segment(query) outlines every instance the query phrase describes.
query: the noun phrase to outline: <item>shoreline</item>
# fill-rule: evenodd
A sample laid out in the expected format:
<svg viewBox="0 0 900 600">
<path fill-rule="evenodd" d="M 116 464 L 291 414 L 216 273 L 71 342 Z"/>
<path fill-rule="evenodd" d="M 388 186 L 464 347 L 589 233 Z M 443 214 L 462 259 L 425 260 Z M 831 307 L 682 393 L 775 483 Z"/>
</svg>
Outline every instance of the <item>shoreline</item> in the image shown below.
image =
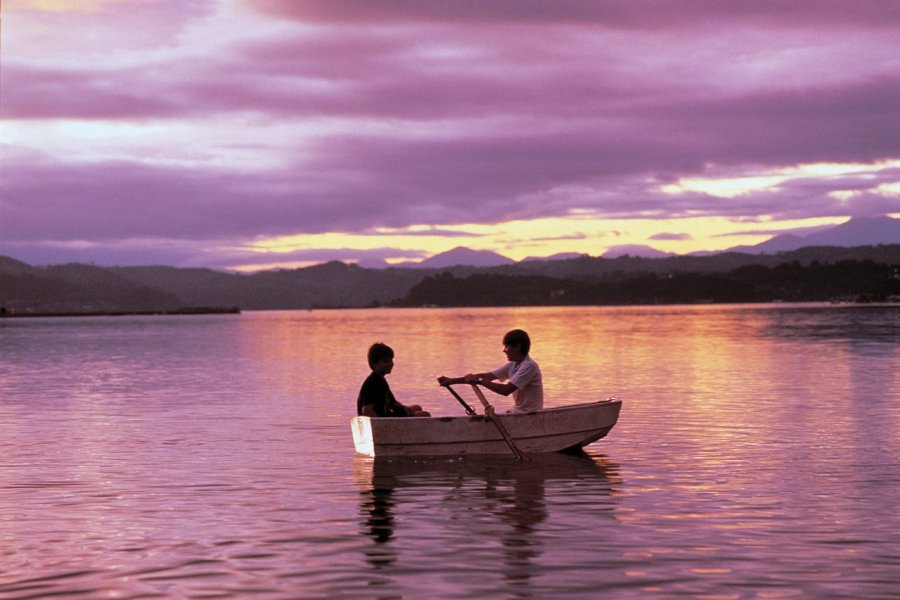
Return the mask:
<svg viewBox="0 0 900 600">
<path fill-rule="evenodd" d="M 269 309 L 246 309 L 250 312 L 281 311 L 331 311 L 380 309 L 385 310 L 428 309 L 505 308 L 559 308 L 566 307 L 579 308 L 588 306 L 601 307 L 637 307 L 766 305 L 798 306 L 812 304 L 835 307 L 900 307 L 900 301 L 891 299 L 882 301 L 878 300 L 840 299 L 789 301 L 775 299 L 767 301 L 725 302 L 682 302 L 642 304 L 638 303 L 596 304 L 562 304 L 490 305 L 433 305 L 407 306 L 387 304 L 367 306 L 321 306 Z M 31 312 L 0 312 L 0 319 L 17 318 L 58 318 L 73 317 L 168 316 L 213 315 L 243 314 L 244 310 L 238 307 L 188 307 L 180 309 L 165 310 L 75 311 Z"/>
<path fill-rule="evenodd" d="M 65 311 L 43 312 L 0 312 L 0 319 L 13 318 L 69 317 L 125 316 L 160 316 L 193 315 L 241 314 L 241 309 L 237 307 L 187 307 L 173 310 L 149 310 L 145 311 L 135 310 L 111 311 Z"/>
</svg>

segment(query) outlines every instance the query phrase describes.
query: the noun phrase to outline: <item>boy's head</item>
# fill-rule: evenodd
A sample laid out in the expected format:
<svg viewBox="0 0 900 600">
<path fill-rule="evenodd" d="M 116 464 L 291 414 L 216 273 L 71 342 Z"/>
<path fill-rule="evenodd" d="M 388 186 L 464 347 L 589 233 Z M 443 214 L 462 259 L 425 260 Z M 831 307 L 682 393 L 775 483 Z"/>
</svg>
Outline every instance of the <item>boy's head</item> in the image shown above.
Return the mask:
<svg viewBox="0 0 900 600">
<path fill-rule="evenodd" d="M 380 370 L 384 372 L 390 372 L 390 366 L 384 371 L 387 365 L 392 366 L 392 362 L 394 355 L 394 351 L 388 345 L 378 342 L 371 345 L 368 351 L 368 364 L 373 371 Z"/>
<path fill-rule="evenodd" d="M 514 329 L 505 334 L 502 341 L 504 346 L 517 347 L 523 356 L 528 356 L 530 349 L 530 339 L 528 335 L 524 330 L 518 329 Z"/>
</svg>

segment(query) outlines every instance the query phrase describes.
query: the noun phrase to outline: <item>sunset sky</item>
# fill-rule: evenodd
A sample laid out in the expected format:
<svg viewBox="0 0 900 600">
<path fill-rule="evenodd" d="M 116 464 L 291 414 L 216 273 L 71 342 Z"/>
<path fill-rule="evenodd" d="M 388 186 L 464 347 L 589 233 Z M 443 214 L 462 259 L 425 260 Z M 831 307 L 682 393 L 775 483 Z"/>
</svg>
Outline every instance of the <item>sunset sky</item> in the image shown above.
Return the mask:
<svg viewBox="0 0 900 600">
<path fill-rule="evenodd" d="M 34 264 L 93 262 L 99 265 L 161 264 L 249 270 L 304 266 L 333 259 L 370 265 L 416 260 L 459 246 L 496 251 L 514 259 L 573 251 L 597 256 L 616 246 L 639 244 L 678 254 L 758 243 L 780 232 L 809 232 L 856 217 L 900 213 L 900 3 L 890 0 L 620 0 L 382 0 L 4 0 L 0 9 L 0 253 Z"/>
</svg>

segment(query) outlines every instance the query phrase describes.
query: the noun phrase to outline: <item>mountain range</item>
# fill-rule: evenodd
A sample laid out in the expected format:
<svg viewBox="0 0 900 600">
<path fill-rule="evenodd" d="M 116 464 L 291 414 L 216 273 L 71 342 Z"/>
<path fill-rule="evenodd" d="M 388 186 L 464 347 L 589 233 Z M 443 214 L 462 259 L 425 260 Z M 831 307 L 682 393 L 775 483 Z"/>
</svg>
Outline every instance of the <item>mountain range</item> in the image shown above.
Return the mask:
<svg viewBox="0 0 900 600">
<path fill-rule="evenodd" d="M 768 254 L 793 251 L 804 247 L 823 246 L 850 247 L 900 243 L 900 220 L 884 216 L 874 217 L 858 217 L 836 226 L 803 236 L 794 234 L 781 234 L 759 244 L 736 246 L 718 252 L 700 251 L 693 255 L 702 256 L 733 252 L 753 254 Z M 458 247 L 449 251 L 435 255 L 419 263 L 406 263 L 401 266 L 415 268 L 443 268 L 455 266 L 493 267 L 514 264 L 512 259 L 494 252 L 473 250 L 463 247 Z M 627 256 L 646 258 L 666 258 L 674 255 L 646 245 L 622 245 L 612 247 L 602 254 L 602 258 L 618 258 Z M 573 253 L 564 253 L 546 257 L 528 257 L 521 262 L 536 261 L 569 260 L 584 255 Z"/>
<path fill-rule="evenodd" d="M 386 268 L 367 268 L 335 261 L 301 269 L 267 271 L 246 275 L 196 268 L 179 268 L 163 266 L 108 267 L 80 264 L 33 266 L 9 257 L 0 257 L 0 309 L 8 314 L 66 313 L 193 310 L 199 307 L 237 307 L 248 310 L 381 306 L 402 303 L 409 293 L 426 279 L 446 274 L 456 279 L 452 287 L 468 277 L 520 278 L 532 278 L 537 284 L 553 286 L 552 281 L 574 281 L 591 284 L 637 274 L 663 278 L 686 273 L 703 274 L 724 273 L 753 265 L 771 269 L 783 264 L 811 265 L 866 261 L 900 269 L 900 219 L 880 218 L 855 218 L 841 225 L 803 237 L 783 234 L 755 246 L 739 247 L 709 255 L 667 255 L 649 247 L 621 246 L 598 258 L 583 254 L 561 254 L 541 259 L 532 257 L 518 262 L 493 252 L 458 247 L 418 263 Z"/>
<path fill-rule="evenodd" d="M 570 298 L 589 303 L 596 297 L 621 303 L 684 301 L 723 298 L 738 302 L 738 296 L 708 294 L 699 296 L 703 287 L 730 288 L 732 280 L 716 276 L 755 267 L 763 272 L 743 272 L 743 284 L 759 288 L 740 298 L 816 298 L 792 294 L 793 278 L 783 278 L 785 265 L 795 270 L 809 267 L 812 280 L 834 278 L 823 266 L 838 266 L 842 281 L 852 282 L 822 298 L 878 290 L 878 298 L 897 295 L 893 288 L 871 287 L 862 290 L 854 281 L 854 272 L 867 273 L 869 280 L 900 282 L 900 244 L 853 247 L 808 247 L 772 255 L 730 252 L 708 256 L 672 256 L 652 259 L 629 255 L 611 259 L 584 255 L 564 260 L 532 260 L 486 267 L 467 266 L 369 269 L 336 261 L 301 269 L 269 271 L 246 275 L 212 270 L 161 266 L 108 267 L 80 264 L 33 266 L 9 257 L 0 257 L 0 315 L 58 314 L 65 313 L 184 312 L 235 307 L 244 310 L 332 308 L 352 308 L 391 305 L 406 306 L 440 304 L 445 293 L 457 304 L 477 300 L 464 291 L 478 289 L 478 303 L 526 301 L 526 297 L 501 294 L 526 286 L 526 291 L 545 290 L 555 303 L 566 303 Z M 657 285 L 663 280 L 683 283 L 677 296 L 668 296 L 667 287 Z M 637 288 L 647 289 L 648 277 L 654 291 L 652 296 L 637 294 Z M 780 277 L 778 289 L 767 284 L 767 278 Z M 607 294 L 609 286 L 622 288 L 615 294 Z M 566 298 L 553 297 L 561 290 L 568 290 Z"/>
<path fill-rule="evenodd" d="M 514 260 L 491 251 L 475 250 L 464 247 L 457 247 L 448 251 L 433 256 L 418 263 L 408 263 L 402 266 L 413 268 L 444 268 L 462 265 L 478 267 L 492 267 L 515 264 Z"/>
<path fill-rule="evenodd" d="M 858 217 L 831 228 L 803 236 L 792 234 L 781 234 L 754 246 L 737 246 L 727 250 L 733 252 L 745 252 L 755 254 L 785 252 L 812 246 L 836 246 L 851 247 L 855 246 L 900 243 L 900 220 L 884 216 L 879 217 Z"/>
</svg>

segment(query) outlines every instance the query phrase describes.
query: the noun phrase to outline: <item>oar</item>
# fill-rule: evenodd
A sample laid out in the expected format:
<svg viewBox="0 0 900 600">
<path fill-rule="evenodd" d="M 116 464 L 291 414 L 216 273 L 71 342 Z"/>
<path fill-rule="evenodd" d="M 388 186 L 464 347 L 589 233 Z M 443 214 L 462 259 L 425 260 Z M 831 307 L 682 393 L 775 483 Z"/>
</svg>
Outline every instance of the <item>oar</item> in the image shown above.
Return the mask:
<svg viewBox="0 0 900 600">
<path fill-rule="evenodd" d="M 444 386 L 449 390 L 452 395 L 456 398 L 465 409 L 468 415 L 474 416 L 477 414 L 473 408 L 467 403 L 465 401 L 449 384 Z"/>
<path fill-rule="evenodd" d="M 501 435 L 509 446 L 518 461 L 526 461 L 531 460 L 523 451 L 519 449 L 501 421 L 496 415 L 493 407 L 487 400 L 481 390 L 476 383 L 472 383 L 473 390 L 485 408 L 485 412 L 488 416 L 490 420 L 494 423 Z"/>
</svg>

